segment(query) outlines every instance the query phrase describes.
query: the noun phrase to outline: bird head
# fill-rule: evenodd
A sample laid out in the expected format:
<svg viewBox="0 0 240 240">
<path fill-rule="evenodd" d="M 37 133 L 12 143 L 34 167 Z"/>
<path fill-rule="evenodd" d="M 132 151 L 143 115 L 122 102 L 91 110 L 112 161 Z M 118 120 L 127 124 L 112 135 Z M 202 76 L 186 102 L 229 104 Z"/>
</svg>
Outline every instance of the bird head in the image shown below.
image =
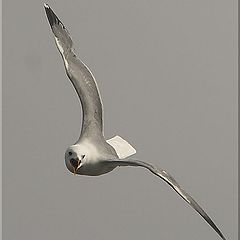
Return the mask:
<svg viewBox="0 0 240 240">
<path fill-rule="evenodd" d="M 76 174 L 78 174 L 78 171 L 82 166 L 86 160 L 86 151 L 84 151 L 84 148 L 82 148 L 76 145 L 73 145 L 68 148 L 65 153 L 65 162 L 68 169 L 71 172 L 75 175 Z"/>
</svg>

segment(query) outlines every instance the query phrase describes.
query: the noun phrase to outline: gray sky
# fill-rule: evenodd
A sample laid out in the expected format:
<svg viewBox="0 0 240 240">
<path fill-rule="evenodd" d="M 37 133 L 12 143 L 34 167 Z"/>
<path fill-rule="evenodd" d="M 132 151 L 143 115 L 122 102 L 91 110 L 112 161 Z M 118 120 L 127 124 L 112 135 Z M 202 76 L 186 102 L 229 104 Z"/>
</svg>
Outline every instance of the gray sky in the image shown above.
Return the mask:
<svg viewBox="0 0 240 240">
<path fill-rule="evenodd" d="M 150 162 L 170 172 L 187 192 L 191 194 L 206 211 L 227 238 L 233 240 L 237 239 L 237 1 L 210 0 L 194 1 L 181 0 L 141 1 L 126 0 L 118 1 L 103 0 L 59 1 L 47 1 L 68 29 L 73 39 L 78 56 L 88 65 L 97 80 L 105 110 L 105 137 L 109 138 L 117 134 L 129 141 L 137 150 L 137 158 Z M 67 171 L 64 162 L 64 153 L 67 147 L 76 141 L 80 132 L 81 112 L 78 99 L 65 73 L 61 57 L 56 48 L 44 10 L 42 1 L 24 0 L 20 1 L 4 0 L 3 5 L 3 239 L 10 239 L 104 240 L 113 239 L 162 239 L 166 240 L 181 239 L 220 239 L 211 227 L 164 182 L 141 168 L 119 168 L 106 175 L 98 177 L 74 176 Z"/>
</svg>

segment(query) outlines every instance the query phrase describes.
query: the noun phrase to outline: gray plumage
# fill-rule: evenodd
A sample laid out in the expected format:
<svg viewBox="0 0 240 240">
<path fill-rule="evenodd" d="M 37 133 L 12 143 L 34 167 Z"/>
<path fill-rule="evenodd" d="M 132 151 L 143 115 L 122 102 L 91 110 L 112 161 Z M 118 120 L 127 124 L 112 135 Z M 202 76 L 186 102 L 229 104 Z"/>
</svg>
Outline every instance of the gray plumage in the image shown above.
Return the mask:
<svg viewBox="0 0 240 240">
<path fill-rule="evenodd" d="M 81 133 L 77 142 L 68 148 L 65 154 L 65 160 L 68 170 L 75 174 L 95 176 L 107 173 L 119 166 L 132 166 L 143 167 L 162 179 L 167 183 L 192 207 L 200 214 L 219 235 L 224 240 L 226 240 L 222 233 L 206 213 L 190 195 L 184 191 L 172 176 L 164 170 L 158 169 L 148 163 L 130 158 L 130 156 L 136 153 L 135 149 L 128 143 L 119 136 L 113 138 L 106 141 L 103 132 L 103 112 L 102 103 L 96 82 L 91 72 L 84 63 L 76 57 L 73 48 L 73 43 L 69 34 L 66 28 L 47 4 L 44 4 L 45 10 L 58 48 L 62 56 L 67 74 L 77 93 L 81 102 L 83 113 L 83 117 Z"/>
<path fill-rule="evenodd" d="M 80 99 L 82 106 L 83 114 L 82 129 L 81 136 L 94 137 L 102 135 L 103 131 L 102 108 L 102 104 L 96 82 L 93 75 L 87 67 L 82 61 L 77 58 L 74 52 L 73 45 L 71 38 L 67 30 L 49 6 L 45 4 L 46 13 L 52 30 L 54 34 L 56 43 L 61 54 L 64 59 L 65 66 L 67 74 L 75 89 Z"/>
</svg>

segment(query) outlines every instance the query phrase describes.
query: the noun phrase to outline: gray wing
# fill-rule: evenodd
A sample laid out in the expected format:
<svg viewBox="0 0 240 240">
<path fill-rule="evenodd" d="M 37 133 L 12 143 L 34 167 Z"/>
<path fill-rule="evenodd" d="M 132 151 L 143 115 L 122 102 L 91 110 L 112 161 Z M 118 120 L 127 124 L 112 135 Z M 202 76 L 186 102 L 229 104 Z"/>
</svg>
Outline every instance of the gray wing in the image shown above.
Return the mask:
<svg viewBox="0 0 240 240">
<path fill-rule="evenodd" d="M 126 159 L 121 160 L 117 159 L 118 160 L 109 160 L 108 163 L 110 163 L 116 166 L 138 166 L 146 168 L 154 174 L 162 179 L 172 187 L 175 191 L 201 215 L 209 224 L 218 234 L 223 240 L 226 240 L 222 233 L 210 218 L 207 214 L 191 196 L 183 190 L 173 177 L 168 173 L 164 170 L 158 169 L 152 165 L 148 163 L 142 161 Z"/>
<path fill-rule="evenodd" d="M 103 137 L 103 129 L 102 108 L 102 104 L 99 93 L 98 88 L 93 75 L 84 63 L 79 60 L 74 53 L 73 43 L 69 34 L 67 30 L 63 24 L 48 5 L 44 4 L 45 9 L 47 17 L 49 21 L 52 31 L 54 35 L 56 44 L 63 58 L 67 74 L 75 89 L 80 99 L 82 107 L 83 112 L 83 116 L 81 133 L 80 138 L 86 137 L 96 139 Z"/>
</svg>

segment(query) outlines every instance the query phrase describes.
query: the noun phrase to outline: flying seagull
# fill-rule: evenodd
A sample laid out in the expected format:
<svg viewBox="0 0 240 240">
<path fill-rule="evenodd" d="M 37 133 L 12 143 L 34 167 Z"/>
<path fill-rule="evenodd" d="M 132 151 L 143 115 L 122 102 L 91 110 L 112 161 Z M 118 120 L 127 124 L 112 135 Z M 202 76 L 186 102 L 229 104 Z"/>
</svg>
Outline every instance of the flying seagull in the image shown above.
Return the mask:
<svg viewBox="0 0 240 240">
<path fill-rule="evenodd" d="M 206 213 L 190 195 L 184 191 L 172 176 L 164 170 L 156 168 L 156 167 L 148 163 L 130 158 L 136 151 L 127 141 L 118 136 L 105 140 L 103 129 L 103 114 L 102 103 L 97 85 L 93 75 L 86 65 L 75 55 L 72 40 L 67 30 L 63 24 L 48 5 L 44 4 L 45 9 L 55 40 L 55 42 L 61 54 L 63 60 L 67 75 L 72 83 L 79 97 L 82 106 L 83 114 L 81 133 L 77 142 L 69 147 L 68 148 L 65 153 L 65 161 L 67 169 L 74 174 L 96 176 L 107 173 L 119 166 L 127 166 L 142 167 L 147 169 L 155 175 L 159 177 L 167 183 L 189 204 L 201 215 L 218 234 L 223 240 L 227 240 L 215 224 Z"/>
</svg>

